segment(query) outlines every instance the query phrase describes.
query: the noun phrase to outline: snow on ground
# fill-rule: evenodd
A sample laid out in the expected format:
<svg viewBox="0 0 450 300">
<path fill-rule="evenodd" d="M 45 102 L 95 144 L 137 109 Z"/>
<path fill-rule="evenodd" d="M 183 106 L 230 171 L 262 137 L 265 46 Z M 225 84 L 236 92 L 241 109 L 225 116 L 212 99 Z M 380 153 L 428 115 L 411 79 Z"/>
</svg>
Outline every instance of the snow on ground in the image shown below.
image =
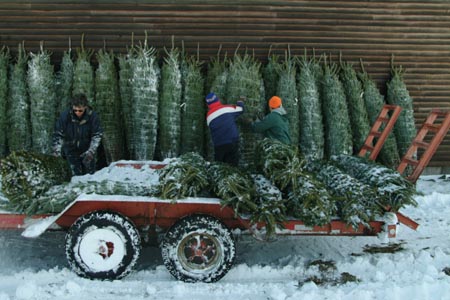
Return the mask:
<svg viewBox="0 0 450 300">
<path fill-rule="evenodd" d="M 223 279 L 216 283 L 186 283 L 175 280 L 164 267 L 159 249 L 152 246 L 145 247 L 135 272 L 122 280 L 114 281 L 97 281 L 80 278 L 69 269 L 64 255 L 64 232 L 48 232 L 36 239 L 22 238 L 19 230 L 0 231 L 0 300 L 25 299 L 109 299 L 170 299 L 177 300 L 194 299 L 199 300 L 244 299 L 255 300 L 320 299 L 347 300 L 390 299 L 427 300 L 450 299 L 450 273 L 446 268 L 450 268 L 450 175 L 444 176 L 422 176 L 417 185 L 419 207 L 407 207 L 402 212 L 418 222 L 420 226 L 416 232 L 401 225 L 398 237 L 389 244 L 398 250 L 391 253 L 371 253 L 366 249 L 386 249 L 387 245 L 375 237 L 281 237 L 272 242 L 259 242 L 248 236 L 239 236 L 237 243 L 237 260 L 235 265 Z M 88 175 L 90 180 L 102 180 L 102 176 L 122 180 L 110 170 L 94 175 Z M 344 283 L 337 283 L 344 273 L 354 279 Z M 130 170 L 129 177 L 134 176 L 135 172 Z M 145 180 L 152 180 L 151 176 Z"/>
</svg>

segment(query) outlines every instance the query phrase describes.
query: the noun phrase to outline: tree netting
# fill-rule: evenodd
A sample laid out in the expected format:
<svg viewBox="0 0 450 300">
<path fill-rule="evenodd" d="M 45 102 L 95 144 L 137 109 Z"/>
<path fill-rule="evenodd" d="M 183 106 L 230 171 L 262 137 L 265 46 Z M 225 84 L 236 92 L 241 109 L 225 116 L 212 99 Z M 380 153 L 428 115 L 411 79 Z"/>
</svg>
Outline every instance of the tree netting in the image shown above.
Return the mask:
<svg viewBox="0 0 450 300">
<path fill-rule="evenodd" d="M 7 137 L 9 149 L 11 151 L 29 150 L 31 147 L 31 135 L 30 112 L 30 108 L 28 92 L 26 83 L 27 81 L 27 61 L 28 57 L 25 52 L 24 45 L 19 43 L 16 63 L 11 68 L 8 88 L 9 94 L 9 102 L 7 111 L 8 125 Z"/>
<path fill-rule="evenodd" d="M 370 78 L 368 74 L 364 69 L 362 62 L 361 63 L 362 72 L 358 74 L 359 77 L 362 83 L 363 91 L 364 92 L 363 97 L 366 107 L 368 114 L 369 119 L 371 124 L 374 124 L 383 107 L 385 103 L 384 98 L 381 94 L 374 81 Z M 392 131 L 388 136 L 378 156 L 377 160 L 383 164 L 388 167 L 393 168 L 397 166 L 399 162 L 399 156 L 397 148 L 397 145 L 394 133 Z M 380 126 L 380 130 L 384 129 L 385 125 Z M 377 141 L 375 139 L 374 143 Z"/>
<path fill-rule="evenodd" d="M 299 103 L 299 118 L 300 122 L 299 131 L 299 147 L 302 154 L 308 159 L 323 159 L 324 155 L 324 134 L 322 108 L 320 96 L 320 83 L 317 79 L 319 76 L 315 73 L 318 68 L 318 63 L 314 58 L 308 59 L 305 55 L 299 62 L 300 70 L 298 75 L 297 84 Z"/>
<path fill-rule="evenodd" d="M 81 42 L 81 47 L 76 49 L 77 55 L 74 66 L 73 75 L 73 86 L 72 95 L 84 94 L 88 100 L 90 106 L 96 109 L 95 96 L 94 84 L 95 80 L 94 75 L 94 69 L 90 62 L 91 58 L 94 53 L 93 49 L 84 49 L 84 37 L 83 35 Z"/>
<path fill-rule="evenodd" d="M 212 57 L 208 64 L 206 82 L 206 93 L 214 92 L 219 98 L 223 104 L 227 104 L 226 93 L 227 91 L 228 65 L 229 62 L 226 56 L 221 60 L 220 53 L 220 49 L 219 49 L 216 57 Z"/>
<path fill-rule="evenodd" d="M 348 108 L 343 87 L 338 77 L 338 67 L 334 62 L 324 63 L 324 72 L 322 82 L 322 89 L 323 93 L 322 98 L 322 106 L 324 118 L 325 140 L 325 157 L 329 158 L 333 155 L 344 154 L 351 154 L 353 150 L 352 141 L 352 136 L 349 117 Z"/>
<path fill-rule="evenodd" d="M 183 89 L 181 115 L 181 153 L 196 152 L 202 155 L 204 152 L 205 128 L 205 123 L 206 105 L 204 99 L 204 80 L 201 71 L 202 64 L 197 57 L 192 56 L 190 57 L 185 57 L 182 66 Z"/>
<path fill-rule="evenodd" d="M 230 63 L 227 85 L 227 95 L 228 103 L 235 104 L 241 97 L 245 97 L 245 109 L 242 118 L 250 118 L 264 111 L 265 103 L 261 103 L 261 83 L 262 77 L 260 68 L 261 64 L 253 57 L 247 54 L 242 56 L 236 53 L 233 59 Z M 259 134 L 254 133 L 249 126 L 244 126 L 240 125 L 240 165 L 248 167 L 250 170 L 254 168 L 254 157 L 256 142 L 260 139 Z"/>
<path fill-rule="evenodd" d="M 6 155 L 7 151 L 7 127 L 8 123 L 7 116 L 8 91 L 8 72 L 10 56 L 9 49 L 3 47 L 0 51 L 0 158 L 2 158 Z"/>
<path fill-rule="evenodd" d="M 72 57 L 72 49 L 70 48 L 64 52 L 60 66 L 60 70 L 56 73 L 56 88 L 57 100 L 56 115 L 58 115 L 69 107 L 72 96 L 73 79 L 74 67 L 74 63 Z"/>
<path fill-rule="evenodd" d="M 276 68 L 278 72 L 279 77 L 276 94 L 282 99 L 283 107 L 285 108 L 289 122 L 289 128 L 291 139 L 292 145 L 299 145 L 299 128 L 300 124 L 299 115 L 299 106 L 298 95 L 296 85 L 296 65 L 294 59 L 290 56 L 290 51 L 286 51 L 284 60 L 282 63 L 278 64 Z"/>
<path fill-rule="evenodd" d="M 102 142 L 106 161 L 109 165 L 112 161 L 117 161 L 124 158 L 124 145 L 121 106 L 119 94 L 117 72 L 115 64 L 115 56 L 112 51 L 108 52 L 102 49 L 96 54 L 98 65 L 95 75 L 95 86 L 96 109 L 100 116 L 103 133 Z"/>
<path fill-rule="evenodd" d="M 415 191 L 415 187 L 411 182 L 407 180 L 397 172 L 393 170 L 360 157 L 344 155 L 340 155 L 332 158 L 334 164 L 353 177 L 370 186 L 376 188 L 379 194 L 384 195 L 380 200 L 380 204 L 384 207 L 397 211 L 402 207 L 409 205 L 417 205 L 416 201 L 413 198 Z"/>
<path fill-rule="evenodd" d="M 317 175 L 317 179 L 324 183 L 327 188 L 333 196 L 339 199 L 336 203 L 339 217 L 348 224 L 357 229 L 361 223 L 366 227 L 370 227 L 369 222 L 383 215 L 383 209 L 380 203 L 382 195 L 378 194 L 374 187 L 368 185 L 347 174 L 335 166 L 329 163 L 325 163 L 314 162 L 312 168 Z"/>
<path fill-rule="evenodd" d="M 181 109 L 180 107 L 182 99 L 181 68 L 180 70 L 180 50 L 173 48 L 169 51 L 166 50 L 166 54 L 161 72 L 161 91 L 159 107 L 159 131 L 158 133 L 161 158 L 177 157 L 180 153 L 181 133 Z"/>
<path fill-rule="evenodd" d="M 155 49 L 148 46 L 146 39 L 143 45 L 139 45 L 136 49 L 135 53 L 130 61 L 132 73 L 131 80 L 132 103 L 131 110 L 132 129 L 131 131 L 132 135 L 130 147 L 133 151 L 131 158 L 138 160 L 152 160 L 154 156 L 157 138 L 158 120 L 159 92 L 159 83 L 160 71 L 155 53 Z"/>
<path fill-rule="evenodd" d="M 361 82 L 359 81 L 356 73 L 353 68 L 352 64 L 341 61 L 340 66 L 341 67 L 340 76 L 342 82 L 346 97 L 352 132 L 353 153 L 358 153 L 358 152 L 364 144 L 370 129 L 369 119 L 363 96 L 363 90 Z"/>
<path fill-rule="evenodd" d="M 39 52 L 35 54 L 31 53 L 31 57 L 28 63 L 27 81 L 30 103 L 30 119 L 32 139 L 32 145 L 31 150 L 37 153 L 50 154 L 52 151 L 51 147 L 56 113 L 56 107 L 57 103 L 56 99 L 55 80 L 55 76 L 53 66 L 50 61 L 51 57 L 50 53 L 43 49 L 43 45 L 41 42 L 41 48 Z"/>
<path fill-rule="evenodd" d="M 219 98 L 224 105 L 226 102 L 226 92 L 228 73 L 228 61 L 226 57 L 222 60 L 220 57 L 220 48 L 217 55 L 217 56 L 212 58 L 208 63 L 206 83 L 206 93 L 214 92 Z M 206 152 L 205 157 L 211 162 L 214 158 L 214 149 L 210 133 L 208 127 L 205 131 L 205 144 L 206 142 L 205 148 Z M 205 116 L 203 119 L 205 126 L 207 126 Z"/>
<path fill-rule="evenodd" d="M 410 96 L 403 78 L 403 71 L 402 67 L 396 67 L 392 65 L 391 72 L 391 78 L 387 85 L 387 103 L 394 105 L 398 105 L 403 108 L 394 127 L 395 136 L 400 157 L 404 156 L 416 135 L 416 130 L 414 118 L 413 100 Z"/>
<path fill-rule="evenodd" d="M 119 68 L 119 82 L 118 80 L 121 107 L 121 111 L 124 127 L 125 127 L 123 131 L 125 136 L 124 139 L 126 142 L 126 157 L 131 157 L 132 154 L 134 154 L 134 149 L 132 149 L 133 144 L 133 133 L 132 106 L 132 82 L 131 84 L 132 76 L 132 61 L 134 53 L 134 50 L 130 50 L 125 54 L 121 54 L 118 56 Z"/>
<path fill-rule="evenodd" d="M 277 95 L 277 89 L 280 76 L 278 72 L 278 65 L 280 64 L 279 60 L 279 56 L 274 54 L 270 54 L 269 50 L 268 60 L 267 64 L 264 65 L 262 73 L 263 75 L 265 93 L 269 99 L 273 96 Z"/>
</svg>

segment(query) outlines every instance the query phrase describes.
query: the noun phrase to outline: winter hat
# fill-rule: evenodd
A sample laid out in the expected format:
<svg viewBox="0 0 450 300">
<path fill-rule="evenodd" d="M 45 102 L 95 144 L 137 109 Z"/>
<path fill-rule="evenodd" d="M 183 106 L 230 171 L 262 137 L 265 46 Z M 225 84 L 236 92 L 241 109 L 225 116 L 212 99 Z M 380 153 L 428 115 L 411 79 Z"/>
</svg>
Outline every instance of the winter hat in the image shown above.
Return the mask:
<svg viewBox="0 0 450 300">
<path fill-rule="evenodd" d="M 209 105 L 218 101 L 219 101 L 219 99 L 215 93 L 209 93 L 206 97 L 205 99 L 207 104 Z"/>
<path fill-rule="evenodd" d="M 277 96 L 274 96 L 270 98 L 269 102 L 269 106 L 272 110 L 273 109 L 281 107 L 282 103 L 282 102 L 281 98 Z"/>
</svg>

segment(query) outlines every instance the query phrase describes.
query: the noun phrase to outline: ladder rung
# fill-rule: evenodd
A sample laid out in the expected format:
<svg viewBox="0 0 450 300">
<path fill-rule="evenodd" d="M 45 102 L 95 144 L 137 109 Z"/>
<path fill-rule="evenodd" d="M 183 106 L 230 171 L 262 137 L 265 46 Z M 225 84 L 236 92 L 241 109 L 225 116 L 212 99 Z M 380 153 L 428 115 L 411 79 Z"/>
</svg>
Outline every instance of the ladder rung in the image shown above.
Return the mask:
<svg viewBox="0 0 450 300">
<path fill-rule="evenodd" d="M 370 135 L 376 137 L 380 137 L 381 136 L 381 132 L 375 131 L 370 131 Z"/>
<path fill-rule="evenodd" d="M 444 111 L 437 109 L 433 109 L 431 112 L 431 114 L 434 114 L 438 116 L 445 117 L 449 114 L 449 111 Z"/>
<path fill-rule="evenodd" d="M 405 158 L 401 161 L 410 165 L 417 166 L 419 163 L 420 162 L 414 159 Z"/>
<path fill-rule="evenodd" d="M 373 151 L 374 149 L 374 147 L 367 145 L 363 145 L 362 150 Z"/>
<path fill-rule="evenodd" d="M 426 149 L 430 146 L 430 144 L 426 142 L 420 141 L 413 141 L 413 144 L 418 147 L 420 147 Z"/>
<path fill-rule="evenodd" d="M 378 121 L 386 123 L 391 119 L 387 117 L 378 117 L 377 120 Z"/>
<path fill-rule="evenodd" d="M 424 127 L 424 128 L 430 131 L 434 132 L 438 132 L 440 130 L 441 126 L 442 125 L 426 124 L 425 122 Z"/>
</svg>

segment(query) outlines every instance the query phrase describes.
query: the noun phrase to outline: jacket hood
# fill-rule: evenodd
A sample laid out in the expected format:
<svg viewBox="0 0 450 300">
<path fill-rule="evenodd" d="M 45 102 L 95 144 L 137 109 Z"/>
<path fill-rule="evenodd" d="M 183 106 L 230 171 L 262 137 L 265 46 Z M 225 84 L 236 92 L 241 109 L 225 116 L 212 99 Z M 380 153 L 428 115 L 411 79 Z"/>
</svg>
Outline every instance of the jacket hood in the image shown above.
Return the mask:
<svg viewBox="0 0 450 300">
<path fill-rule="evenodd" d="M 281 115 L 286 115 L 287 113 L 285 109 L 283 109 L 285 108 L 281 106 L 281 107 L 274 109 L 271 111 L 274 112 L 279 113 Z"/>
</svg>

